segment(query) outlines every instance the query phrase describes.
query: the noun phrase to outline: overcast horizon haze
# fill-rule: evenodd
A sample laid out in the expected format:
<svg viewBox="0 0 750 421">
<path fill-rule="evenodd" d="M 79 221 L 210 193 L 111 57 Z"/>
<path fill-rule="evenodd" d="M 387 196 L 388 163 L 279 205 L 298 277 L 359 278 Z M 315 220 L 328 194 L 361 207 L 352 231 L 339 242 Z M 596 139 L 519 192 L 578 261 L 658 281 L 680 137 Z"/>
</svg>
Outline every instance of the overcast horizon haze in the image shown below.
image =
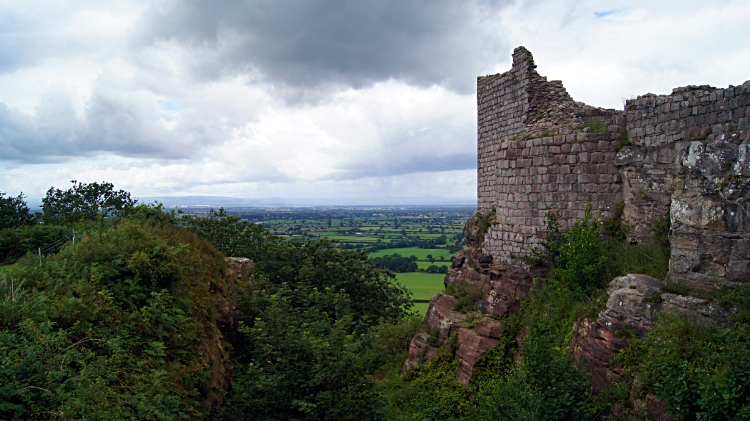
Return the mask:
<svg viewBox="0 0 750 421">
<path fill-rule="evenodd" d="M 594 106 L 623 109 L 623 98 L 649 93 L 666 94 L 678 86 L 707 84 L 721 88 L 750 80 L 749 2 L 734 1 L 406 0 L 357 1 L 331 0 L 284 2 L 270 0 L 201 2 L 196 0 L 110 1 L 0 1 L 0 191 L 16 197 L 22 190 L 34 207 L 51 186 L 67 189 L 73 179 L 83 182 L 108 181 L 136 197 L 221 196 L 242 198 L 333 199 L 362 198 L 389 202 L 394 198 L 443 198 L 463 203 L 476 197 L 476 77 L 510 70 L 512 49 L 522 44 L 533 53 L 540 74 L 561 81 L 574 99 Z"/>
</svg>

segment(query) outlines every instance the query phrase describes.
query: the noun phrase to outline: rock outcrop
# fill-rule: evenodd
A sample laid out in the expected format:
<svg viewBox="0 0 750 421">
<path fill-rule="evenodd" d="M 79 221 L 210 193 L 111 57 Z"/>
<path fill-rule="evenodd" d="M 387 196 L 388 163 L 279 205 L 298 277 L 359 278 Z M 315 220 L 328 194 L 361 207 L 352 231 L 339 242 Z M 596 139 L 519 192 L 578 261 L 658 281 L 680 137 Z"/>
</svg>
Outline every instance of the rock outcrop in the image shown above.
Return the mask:
<svg viewBox="0 0 750 421">
<path fill-rule="evenodd" d="M 500 265 L 495 262 L 492 256 L 478 252 L 475 248 L 471 247 L 458 253 L 445 279 L 446 287 L 453 285 L 474 290 L 479 292 L 479 312 L 463 313 L 455 310 L 457 302 L 456 298 L 443 294 L 437 294 L 431 299 L 423 324 L 438 334 L 437 343 L 449 350 L 451 346 L 445 343 L 455 334 L 454 350 L 459 363 L 456 371 L 456 379 L 463 385 L 468 385 L 479 366 L 480 359 L 488 350 L 497 346 L 503 331 L 502 323 L 490 316 L 499 316 L 513 314 L 521 310 L 520 300 L 527 296 L 533 284 L 532 275 L 519 265 L 510 264 Z M 407 371 L 419 363 L 436 355 L 438 349 L 429 345 L 429 335 L 421 332 L 411 341 L 409 357 L 404 364 L 402 372 Z M 472 328 L 466 327 L 470 319 Z"/>
<path fill-rule="evenodd" d="M 728 326 L 727 312 L 722 308 L 706 300 L 694 297 L 661 292 L 660 280 L 644 275 L 636 274 L 629 274 L 611 281 L 608 289 L 609 297 L 606 308 L 602 310 L 596 320 L 587 318 L 574 325 L 574 334 L 569 346 L 577 362 L 586 361 L 586 370 L 593 375 L 591 381 L 596 392 L 622 379 L 619 373 L 610 364 L 611 359 L 621 350 L 628 345 L 630 333 L 641 338 L 652 328 L 660 313 L 665 311 L 678 312 L 694 319 L 698 322 Z"/>
<path fill-rule="evenodd" d="M 202 391 L 203 401 L 214 410 L 221 402 L 223 395 L 231 390 L 234 371 L 230 356 L 231 347 L 236 341 L 237 336 L 235 316 L 237 293 L 238 287 L 249 281 L 252 262 L 246 258 L 236 258 L 230 257 L 225 259 L 228 270 L 224 282 L 212 282 L 208 285 L 209 291 L 215 298 L 216 318 L 217 329 L 206 333 L 206 337 L 200 343 L 198 347 L 203 359 L 203 363 L 210 367 L 210 376 Z"/>
</svg>

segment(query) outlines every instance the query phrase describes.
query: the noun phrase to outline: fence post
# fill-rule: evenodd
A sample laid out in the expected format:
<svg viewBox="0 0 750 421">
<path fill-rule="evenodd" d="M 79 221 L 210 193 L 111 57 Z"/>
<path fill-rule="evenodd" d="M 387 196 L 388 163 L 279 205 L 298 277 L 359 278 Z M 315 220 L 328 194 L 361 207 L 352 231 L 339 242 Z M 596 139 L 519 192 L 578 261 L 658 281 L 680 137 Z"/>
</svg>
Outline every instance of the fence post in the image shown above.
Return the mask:
<svg viewBox="0 0 750 421">
<path fill-rule="evenodd" d="M 38 248 L 39 259 L 40 267 L 42 266 L 41 252 L 41 248 Z"/>
<path fill-rule="evenodd" d="M 76 233 L 74 230 L 73 233 L 72 244 L 75 244 L 75 239 Z"/>
</svg>

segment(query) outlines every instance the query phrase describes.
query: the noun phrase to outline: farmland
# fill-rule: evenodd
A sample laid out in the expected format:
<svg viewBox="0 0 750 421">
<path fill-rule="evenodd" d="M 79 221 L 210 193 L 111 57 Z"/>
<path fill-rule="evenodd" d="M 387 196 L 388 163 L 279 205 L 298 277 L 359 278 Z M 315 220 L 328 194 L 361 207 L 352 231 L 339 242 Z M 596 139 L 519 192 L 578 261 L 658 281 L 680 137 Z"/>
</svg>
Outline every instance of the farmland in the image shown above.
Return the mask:
<svg viewBox="0 0 750 421">
<path fill-rule="evenodd" d="M 398 254 L 407 258 L 416 257 L 417 272 L 397 273 L 397 280 L 412 292 L 416 309 L 423 315 L 427 308 L 427 300 L 443 289 L 444 274 L 456 255 L 463 247 L 463 226 L 475 208 L 466 206 L 402 206 L 380 207 L 310 207 L 254 206 L 224 208 L 227 213 L 257 224 L 263 224 L 270 231 L 291 241 L 326 239 L 338 244 L 340 248 L 369 252 L 371 258 L 379 258 L 388 255 Z M 183 211 L 193 214 L 207 213 L 207 208 L 182 207 Z M 426 273 L 433 264 L 432 272 L 438 269 L 443 273 Z"/>
</svg>

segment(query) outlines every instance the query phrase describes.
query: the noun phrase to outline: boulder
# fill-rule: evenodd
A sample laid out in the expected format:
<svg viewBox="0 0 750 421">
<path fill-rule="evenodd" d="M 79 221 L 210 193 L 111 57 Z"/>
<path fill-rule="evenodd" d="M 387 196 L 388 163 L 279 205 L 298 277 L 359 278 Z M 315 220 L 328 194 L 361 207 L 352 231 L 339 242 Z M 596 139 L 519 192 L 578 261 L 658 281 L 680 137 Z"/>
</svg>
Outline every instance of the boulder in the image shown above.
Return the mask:
<svg viewBox="0 0 750 421">
<path fill-rule="evenodd" d="M 661 310 L 660 281 L 650 276 L 638 274 L 630 274 L 614 279 L 609 286 L 608 291 L 610 295 L 606 309 L 600 313 L 599 320 L 608 330 L 615 331 L 624 323 L 634 330 L 637 336 L 642 337 L 646 331 L 652 328 L 656 318 L 656 314 Z"/>
<path fill-rule="evenodd" d="M 663 300 L 662 311 L 672 311 L 681 313 L 687 315 L 695 320 L 705 323 L 730 327 L 731 324 L 727 317 L 726 311 L 721 307 L 706 300 L 690 296 L 683 296 L 669 293 L 665 293 L 660 295 Z"/>
<path fill-rule="evenodd" d="M 530 273 L 519 267 L 508 265 L 498 280 L 491 283 L 491 289 L 480 305 L 480 311 L 484 314 L 494 314 L 501 315 L 517 313 L 520 309 L 520 300 L 527 297 L 533 285 L 533 279 Z"/>
<path fill-rule="evenodd" d="M 430 360 L 438 354 L 438 349 L 429 345 L 429 334 L 423 332 L 417 334 L 411 341 L 409 349 L 409 356 L 402 368 L 402 374 L 426 360 Z"/>
<path fill-rule="evenodd" d="M 423 324 L 432 329 L 437 329 L 439 333 L 439 340 L 441 344 L 453 333 L 463 326 L 468 315 L 454 310 L 456 300 L 453 296 L 437 294 L 430 299 L 429 306 Z"/>
<path fill-rule="evenodd" d="M 499 340 L 478 335 L 473 330 L 469 329 L 461 328 L 458 335 L 458 340 L 459 346 L 456 355 L 460 360 L 456 370 L 457 381 L 462 385 L 467 386 L 472 378 L 475 370 L 478 366 L 478 361 L 482 355 L 490 349 L 496 347 L 500 342 Z"/>
<path fill-rule="evenodd" d="M 491 318 L 485 316 L 481 321 L 477 322 L 475 330 L 477 334 L 483 336 L 491 338 L 499 339 L 502 335 L 503 327 L 501 322 Z"/>
</svg>

